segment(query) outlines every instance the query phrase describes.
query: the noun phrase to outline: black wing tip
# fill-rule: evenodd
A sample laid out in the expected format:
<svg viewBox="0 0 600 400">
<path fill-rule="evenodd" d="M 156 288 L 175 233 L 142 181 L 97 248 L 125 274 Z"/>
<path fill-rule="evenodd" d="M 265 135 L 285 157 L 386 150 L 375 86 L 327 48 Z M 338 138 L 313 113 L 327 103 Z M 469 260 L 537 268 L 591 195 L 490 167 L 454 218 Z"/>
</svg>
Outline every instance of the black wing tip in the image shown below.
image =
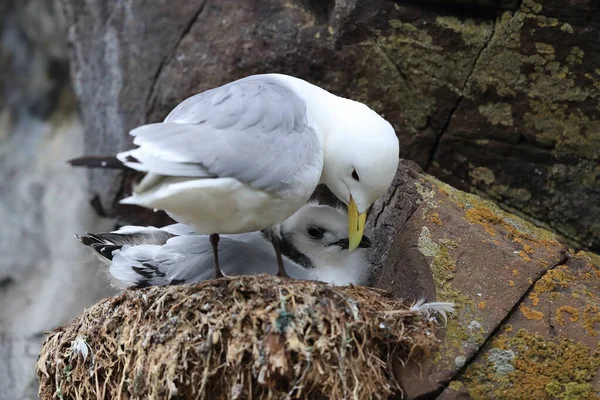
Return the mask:
<svg viewBox="0 0 600 400">
<path fill-rule="evenodd" d="M 104 241 L 96 235 L 85 232 L 86 233 L 81 235 L 79 234 L 75 234 L 75 236 L 79 242 L 86 246 L 91 246 L 95 244 L 104 243 Z"/>
<path fill-rule="evenodd" d="M 113 252 L 116 250 L 120 250 L 122 247 L 122 245 L 112 245 L 104 243 L 96 243 L 91 245 L 92 249 L 99 254 L 105 258 L 112 261 L 113 257 Z"/>
<path fill-rule="evenodd" d="M 84 156 L 68 160 L 67 163 L 74 167 L 98 168 L 115 169 L 121 169 L 126 170 L 131 169 L 124 164 L 118 159 L 114 156 Z"/>
</svg>

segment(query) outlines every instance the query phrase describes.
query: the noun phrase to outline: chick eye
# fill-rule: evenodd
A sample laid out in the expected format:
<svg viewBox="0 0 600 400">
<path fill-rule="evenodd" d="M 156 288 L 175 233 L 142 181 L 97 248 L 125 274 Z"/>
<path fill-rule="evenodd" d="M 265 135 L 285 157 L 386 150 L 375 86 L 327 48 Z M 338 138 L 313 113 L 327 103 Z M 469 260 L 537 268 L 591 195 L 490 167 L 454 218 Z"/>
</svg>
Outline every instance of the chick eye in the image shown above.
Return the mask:
<svg viewBox="0 0 600 400">
<path fill-rule="evenodd" d="M 354 169 L 353 168 L 352 174 L 352 178 L 357 181 L 360 181 L 357 171 Z"/>
<path fill-rule="evenodd" d="M 312 227 L 308 229 L 308 234 L 311 238 L 316 239 L 322 239 L 324 235 L 324 230 L 320 228 Z"/>
</svg>

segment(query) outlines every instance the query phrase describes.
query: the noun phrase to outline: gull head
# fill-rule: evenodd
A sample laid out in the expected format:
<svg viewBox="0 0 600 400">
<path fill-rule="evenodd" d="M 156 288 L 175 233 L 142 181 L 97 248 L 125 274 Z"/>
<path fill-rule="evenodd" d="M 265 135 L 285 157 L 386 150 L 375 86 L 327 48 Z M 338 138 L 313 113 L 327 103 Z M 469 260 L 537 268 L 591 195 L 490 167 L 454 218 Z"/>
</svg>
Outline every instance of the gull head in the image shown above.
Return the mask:
<svg viewBox="0 0 600 400">
<path fill-rule="evenodd" d="M 348 234 L 350 242 L 349 248 L 350 252 L 358 247 L 363 234 L 367 211 L 372 204 L 386 193 L 395 175 L 399 161 L 399 143 L 394 130 L 390 123 L 364 104 L 350 100 L 341 98 L 332 112 L 335 116 L 334 121 L 329 127 L 325 139 L 325 156 L 323 172 L 321 180 L 332 192 L 336 196 L 348 206 Z"/>
<path fill-rule="evenodd" d="M 318 279 L 339 284 L 346 282 L 356 283 L 368 270 L 368 266 L 365 249 L 371 247 L 371 240 L 366 236 L 362 236 L 358 245 L 359 251 L 349 252 L 348 218 L 344 209 L 330 207 L 313 202 L 305 205 L 280 225 L 280 233 L 284 241 L 293 247 L 298 256 L 306 259 L 294 260 L 306 268 L 313 268 Z"/>
</svg>

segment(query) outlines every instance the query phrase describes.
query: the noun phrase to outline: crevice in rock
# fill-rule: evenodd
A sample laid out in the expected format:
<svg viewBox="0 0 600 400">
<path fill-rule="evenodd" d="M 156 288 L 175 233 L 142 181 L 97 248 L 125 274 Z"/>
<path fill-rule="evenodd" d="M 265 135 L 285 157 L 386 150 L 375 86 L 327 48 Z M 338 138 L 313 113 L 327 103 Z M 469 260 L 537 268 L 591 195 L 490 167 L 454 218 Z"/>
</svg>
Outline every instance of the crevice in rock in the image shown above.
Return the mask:
<svg viewBox="0 0 600 400">
<path fill-rule="evenodd" d="M 496 32 L 497 21 L 498 17 L 495 17 L 491 33 L 488 39 L 481 48 L 476 57 L 460 91 L 460 95 L 458 97 L 438 135 L 428 157 L 424 170 L 428 172 L 430 167 L 434 160 L 442 138 L 448 129 L 453 116 L 456 111 L 459 107 L 464 97 L 465 90 L 469 84 L 472 76 L 483 54 L 494 37 Z"/>
<path fill-rule="evenodd" d="M 207 0 L 205 0 L 200 6 L 189 22 L 183 30 L 172 51 L 167 54 L 161 61 L 154 76 L 145 102 L 146 118 L 147 119 L 151 112 L 154 106 L 149 104 L 155 91 L 156 85 L 165 66 L 175 55 L 180 45 L 183 40 L 189 33 L 201 14 L 205 7 Z"/>
<path fill-rule="evenodd" d="M 545 276 L 548 272 L 553 270 L 557 267 L 566 263 L 570 257 L 568 252 L 564 251 L 561 259 L 556 263 L 547 269 L 542 271 L 538 275 L 502 319 L 490 332 L 487 336 L 484 341 L 474 353 L 468 358 L 463 366 L 457 370 L 449 380 L 445 382 L 436 390 L 422 395 L 412 400 L 433 400 L 437 398 L 442 394 L 452 381 L 461 377 L 465 371 L 471 364 L 482 352 L 486 347 L 496 336 L 510 318 L 518 311 L 519 307 L 530 294 L 533 290 L 537 282 Z"/>
<path fill-rule="evenodd" d="M 316 21 L 319 25 L 326 24 L 330 21 L 333 10 L 335 6 L 335 0 L 299 0 L 300 4 L 306 9 L 315 17 Z"/>
<path fill-rule="evenodd" d="M 375 228 L 379 227 L 379 220 L 384 211 L 388 208 L 391 201 L 396 195 L 399 186 L 398 185 L 394 185 L 393 190 L 393 192 L 387 197 L 378 213 L 377 214 L 374 218 L 373 228 L 374 227 Z"/>
</svg>

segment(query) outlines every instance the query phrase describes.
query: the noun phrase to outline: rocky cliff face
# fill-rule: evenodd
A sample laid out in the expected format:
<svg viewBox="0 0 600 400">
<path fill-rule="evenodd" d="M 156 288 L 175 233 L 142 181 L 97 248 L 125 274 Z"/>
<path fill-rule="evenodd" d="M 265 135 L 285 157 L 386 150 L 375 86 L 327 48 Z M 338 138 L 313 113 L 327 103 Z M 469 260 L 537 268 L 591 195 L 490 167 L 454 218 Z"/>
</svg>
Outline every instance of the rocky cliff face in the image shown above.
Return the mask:
<svg viewBox="0 0 600 400">
<path fill-rule="evenodd" d="M 421 167 L 453 185 L 489 196 L 506 208 L 543 223 L 582 246 L 600 249 L 599 169 L 600 141 L 597 124 L 599 87 L 597 40 L 600 29 L 600 10 L 593 0 L 567 1 L 535 0 L 485 1 L 481 0 L 401 2 L 387 1 L 286 1 L 226 2 L 211 0 L 153 2 L 151 7 L 139 0 L 127 0 L 113 5 L 102 1 L 78 2 L 65 1 L 71 28 L 73 77 L 87 127 L 86 151 L 100 154 L 124 149 L 130 143 L 126 131 L 143 122 L 160 121 L 180 101 L 195 93 L 250 74 L 275 71 L 297 75 L 339 94 L 366 102 L 393 123 L 399 135 L 403 157 L 416 161 Z M 99 194 L 106 211 L 113 212 L 114 199 L 120 195 L 122 177 L 94 171 L 93 193 Z"/>
</svg>

